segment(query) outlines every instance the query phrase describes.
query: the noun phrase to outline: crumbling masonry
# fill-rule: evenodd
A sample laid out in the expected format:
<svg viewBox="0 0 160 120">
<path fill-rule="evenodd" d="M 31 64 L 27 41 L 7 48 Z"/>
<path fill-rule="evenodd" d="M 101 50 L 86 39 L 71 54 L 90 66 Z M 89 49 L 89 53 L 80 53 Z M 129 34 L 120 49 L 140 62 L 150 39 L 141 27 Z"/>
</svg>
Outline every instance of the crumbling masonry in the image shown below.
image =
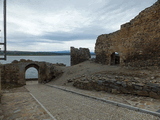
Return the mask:
<svg viewBox="0 0 160 120">
<path fill-rule="evenodd" d="M 90 52 L 88 48 L 78 48 L 80 49 L 72 47 L 70 48 L 71 54 L 71 65 L 75 65 L 90 59 L 91 57 Z"/>
<path fill-rule="evenodd" d="M 11 63 L 2 65 L 0 66 L 1 68 L 1 73 L 2 83 L 12 83 L 17 84 L 24 85 L 26 84 L 25 73 L 28 68 L 33 67 L 36 69 L 37 69 L 38 73 L 38 82 L 41 83 L 45 83 L 50 81 L 55 78 L 61 74 L 62 74 L 62 70 L 58 68 L 62 64 L 54 64 L 45 62 L 41 62 L 29 60 L 22 59 L 19 61 L 16 60 Z"/>
<path fill-rule="evenodd" d="M 144 10 L 137 16 L 129 22 L 125 24 L 121 25 L 121 29 L 113 33 L 109 34 L 103 34 L 99 36 L 98 36 L 95 47 L 96 58 L 96 62 L 104 64 L 118 64 L 123 65 L 140 67 L 151 66 L 160 66 L 160 0 L 158 0 L 154 5 Z"/>
</svg>

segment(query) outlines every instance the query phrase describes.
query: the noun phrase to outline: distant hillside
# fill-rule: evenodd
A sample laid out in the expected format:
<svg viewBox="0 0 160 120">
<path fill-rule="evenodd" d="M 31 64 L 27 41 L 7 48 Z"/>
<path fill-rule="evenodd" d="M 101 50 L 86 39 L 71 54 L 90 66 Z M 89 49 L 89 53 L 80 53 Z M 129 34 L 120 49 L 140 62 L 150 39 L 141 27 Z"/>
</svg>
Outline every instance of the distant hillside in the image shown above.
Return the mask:
<svg viewBox="0 0 160 120">
<path fill-rule="evenodd" d="M 41 52 L 37 52 L 23 51 L 7 51 L 7 55 L 16 55 L 14 56 L 18 55 L 21 56 L 19 55 L 33 56 L 42 56 L 45 55 L 43 56 L 47 55 L 45 56 L 50 55 L 70 55 L 70 51 L 59 51 L 47 52 L 43 52 L 39 51 Z M 1 50 L 0 55 L 3 55 L 3 53 Z M 91 55 L 94 55 L 93 51 L 92 53 L 91 51 Z"/>
</svg>

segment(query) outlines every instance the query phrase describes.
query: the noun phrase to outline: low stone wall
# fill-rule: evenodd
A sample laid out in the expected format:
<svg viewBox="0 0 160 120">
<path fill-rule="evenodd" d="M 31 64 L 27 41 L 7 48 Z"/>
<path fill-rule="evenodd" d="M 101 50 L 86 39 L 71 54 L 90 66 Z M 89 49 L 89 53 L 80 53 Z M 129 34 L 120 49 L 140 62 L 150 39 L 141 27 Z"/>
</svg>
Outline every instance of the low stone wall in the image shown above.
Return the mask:
<svg viewBox="0 0 160 120">
<path fill-rule="evenodd" d="M 104 77 L 97 77 L 95 81 L 95 76 L 94 78 L 93 76 L 89 78 L 83 77 L 76 80 L 74 82 L 73 86 L 77 87 L 77 88 L 89 90 L 105 91 L 110 93 L 119 94 L 119 93 L 128 94 L 136 95 L 150 97 L 160 99 L 160 81 L 156 81 L 154 80 L 146 82 L 140 82 L 136 80 L 137 78 L 131 80 L 127 79 L 123 79 L 123 77 L 117 76 L 116 75 L 115 79 L 107 79 Z"/>
</svg>

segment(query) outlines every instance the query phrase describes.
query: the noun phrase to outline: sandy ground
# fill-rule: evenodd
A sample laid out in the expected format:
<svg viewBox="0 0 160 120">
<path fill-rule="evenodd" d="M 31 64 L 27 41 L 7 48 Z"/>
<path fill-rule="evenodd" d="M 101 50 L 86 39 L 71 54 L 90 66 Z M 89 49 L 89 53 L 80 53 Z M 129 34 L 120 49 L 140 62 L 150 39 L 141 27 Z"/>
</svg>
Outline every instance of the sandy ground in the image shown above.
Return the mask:
<svg viewBox="0 0 160 120">
<path fill-rule="evenodd" d="M 62 69 L 64 73 L 58 78 L 51 82 L 54 83 L 56 85 L 65 85 L 69 86 L 73 84 L 68 84 L 68 80 L 71 79 L 77 79 L 78 77 L 85 76 L 90 76 L 94 74 L 102 73 L 106 72 L 108 74 L 114 74 L 113 78 L 114 77 L 120 74 L 125 76 L 125 75 L 133 77 L 136 76 L 137 78 L 137 76 L 142 79 L 144 78 L 146 80 L 157 80 L 155 81 L 160 82 L 160 69 L 159 69 L 155 67 L 151 67 L 147 69 L 144 69 L 138 70 L 131 68 L 119 66 L 115 66 L 107 65 L 98 64 L 92 61 L 85 61 L 85 62 L 72 66 L 64 67 L 60 68 Z"/>
</svg>

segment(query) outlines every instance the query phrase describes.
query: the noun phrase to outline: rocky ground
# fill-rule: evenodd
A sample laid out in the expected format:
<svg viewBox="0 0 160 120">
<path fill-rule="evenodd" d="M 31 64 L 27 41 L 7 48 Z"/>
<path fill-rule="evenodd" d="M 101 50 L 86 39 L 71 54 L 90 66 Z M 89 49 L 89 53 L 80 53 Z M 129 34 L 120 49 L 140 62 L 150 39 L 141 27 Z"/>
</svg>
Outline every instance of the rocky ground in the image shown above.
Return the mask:
<svg viewBox="0 0 160 120">
<path fill-rule="evenodd" d="M 129 67 L 115 66 L 98 64 L 92 61 L 87 61 L 73 66 L 63 67 L 62 68 L 63 72 L 64 72 L 62 76 L 53 81 L 55 83 L 53 84 L 62 85 L 73 85 L 69 83 L 71 83 L 77 80 L 78 79 L 88 78 L 91 80 L 95 80 L 101 78 L 106 77 L 109 79 L 129 80 L 130 81 L 142 83 L 148 83 L 146 82 L 154 83 L 159 85 L 160 83 L 160 69 L 157 67 L 152 67 L 137 69 L 138 68 Z"/>
<path fill-rule="evenodd" d="M 101 91 L 101 89 L 94 85 L 96 84 L 101 85 L 108 85 L 110 84 L 115 85 L 115 87 L 111 87 L 116 89 L 127 88 L 126 90 L 121 90 L 121 93 L 128 93 L 126 92 L 129 88 L 130 89 L 132 90 L 128 92 L 129 94 L 132 92 L 137 95 L 148 96 L 155 98 L 160 98 L 159 94 L 156 94 L 159 92 L 160 84 L 160 69 L 156 67 L 150 67 L 141 69 L 133 68 L 118 66 L 114 66 L 98 64 L 92 61 L 87 61 L 76 65 L 62 68 L 63 72 L 64 72 L 62 76 L 53 81 L 54 84 L 59 85 L 65 85 L 70 86 L 75 85 L 73 86 L 83 89 L 92 90 L 96 90 Z M 147 93 L 144 91 L 148 91 L 152 90 L 153 88 L 155 93 Z M 131 89 L 135 89 L 138 91 L 143 91 L 141 92 L 136 92 Z M 104 91 L 108 91 L 113 91 L 109 90 L 102 89 Z M 122 86 L 120 87 L 122 88 L 117 88 L 116 86 Z M 107 89 L 111 86 L 106 86 Z M 88 84 L 86 83 L 91 83 L 93 84 Z M 82 85 L 79 84 L 83 83 L 82 84 Z"/>
</svg>

